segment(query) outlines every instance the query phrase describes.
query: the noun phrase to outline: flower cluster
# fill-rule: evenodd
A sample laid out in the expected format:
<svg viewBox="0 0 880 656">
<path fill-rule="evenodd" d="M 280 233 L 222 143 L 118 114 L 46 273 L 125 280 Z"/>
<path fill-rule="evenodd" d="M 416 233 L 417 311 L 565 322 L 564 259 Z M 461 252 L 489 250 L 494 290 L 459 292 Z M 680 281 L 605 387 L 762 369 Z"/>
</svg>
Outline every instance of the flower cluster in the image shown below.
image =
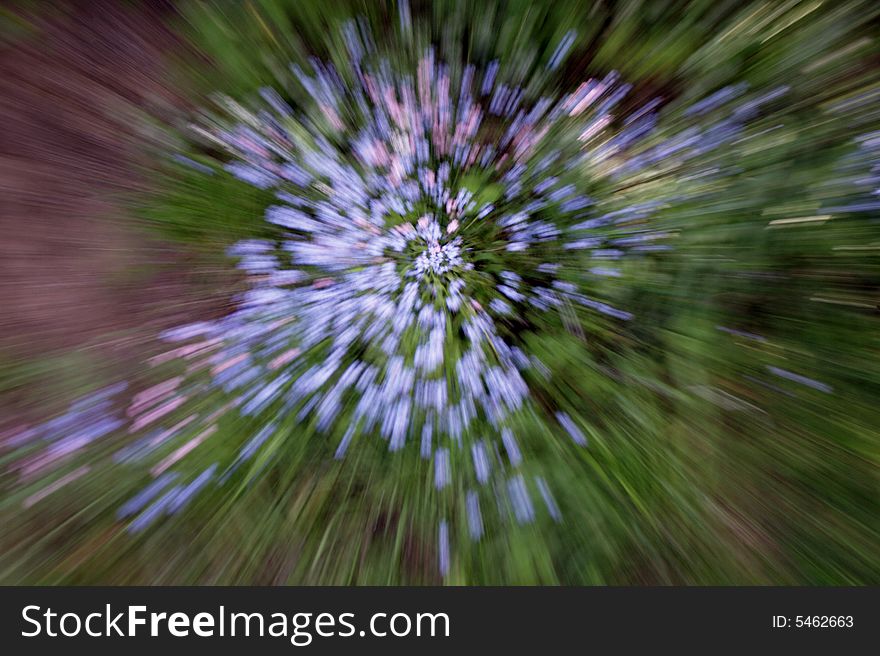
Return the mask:
<svg viewBox="0 0 880 656">
<path fill-rule="evenodd" d="M 225 169 L 243 181 L 274 193 L 276 202 L 264 212 L 275 237 L 244 240 L 230 249 L 251 284 L 235 311 L 219 320 L 181 326 L 162 335 L 178 346 L 153 360 L 153 365 L 186 362 L 185 372 L 138 393 L 128 407 L 129 431 L 138 437 L 115 454 L 118 462 L 150 461 L 154 482 L 119 510 L 134 532 L 183 507 L 209 483 L 222 484 L 277 436 L 279 423 L 292 416 L 334 442 L 335 457 L 342 458 L 358 439 L 381 438 L 393 452 L 414 441 L 425 459 L 433 459 L 434 486 L 445 490 L 456 475 L 466 488 L 467 531 L 477 540 L 484 532 L 479 489 L 502 495 L 516 521 L 527 524 L 536 518 L 534 499 L 541 499 L 550 517 L 560 519 L 560 511 L 543 477 L 524 474 L 517 415 L 536 412 L 579 447 L 588 443 L 577 413 L 545 398 L 538 404 L 532 390 L 555 375 L 527 346 L 526 335 L 559 323 L 579 332 L 584 315 L 614 323 L 630 320 L 632 314 L 592 294 L 597 279 L 622 276 L 619 261 L 671 248 L 655 218 L 669 206 L 697 198 L 722 171 L 702 158 L 735 139 L 758 109 L 784 91 L 730 104 L 747 92 L 744 87 L 727 87 L 686 109 L 687 129 L 658 131 L 659 99 L 633 107 L 629 87 L 614 73 L 585 81 L 569 94 L 534 93 L 540 85 L 512 82 L 500 64 L 449 66 L 427 50 L 413 71 L 395 71 L 350 24 L 344 32 L 350 51 L 347 71 L 313 60 L 311 74 L 293 65 L 292 74 L 312 99 L 296 112 L 277 90 L 266 88 L 252 110 L 226 98 L 224 112 L 199 124 L 198 134 L 227 155 Z M 231 455 L 189 475 L 182 463 L 218 430 L 218 422 L 231 412 L 252 419 L 257 428 Z M 664 187 L 634 201 L 626 189 L 663 177 Z M 448 568 L 448 523 L 440 524 L 441 570 Z M 568 34 L 547 68 L 557 69 L 574 37 Z M 199 399 L 221 395 L 224 400 L 206 413 Z"/>
</svg>

